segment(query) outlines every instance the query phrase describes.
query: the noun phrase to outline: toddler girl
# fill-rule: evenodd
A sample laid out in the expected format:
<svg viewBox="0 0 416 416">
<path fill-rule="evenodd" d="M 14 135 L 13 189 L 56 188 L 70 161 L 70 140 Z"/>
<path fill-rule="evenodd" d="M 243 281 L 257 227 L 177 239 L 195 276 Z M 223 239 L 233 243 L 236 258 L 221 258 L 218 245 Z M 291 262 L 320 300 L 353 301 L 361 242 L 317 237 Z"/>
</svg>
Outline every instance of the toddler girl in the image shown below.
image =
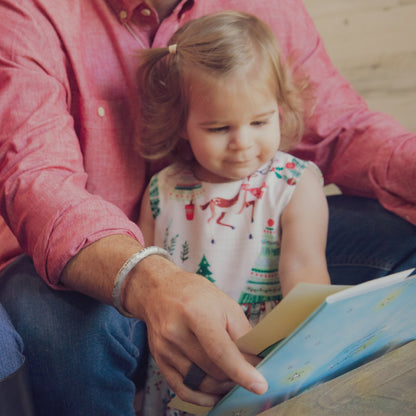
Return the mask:
<svg viewBox="0 0 416 416">
<path fill-rule="evenodd" d="M 296 78 L 281 61 L 276 39 L 267 25 L 254 16 L 232 11 L 209 15 L 187 23 L 174 34 L 168 47 L 142 51 L 139 75 L 142 103 L 141 153 L 150 160 L 160 160 L 169 157 L 173 163 L 152 177 L 142 204 L 140 224 L 147 245 L 157 245 L 166 249 L 177 264 L 208 279 L 241 305 L 252 324 L 258 323 L 299 281 L 329 283 L 325 254 L 328 213 L 319 170 L 315 165 L 291 156 L 287 151 L 302 138 L 305 109 L 309 107 L 310 94 L 304 79 Z M 166 405 L 173 395 L 151 359 L 148 377 L 144 410 L 148 415 L 180 414 Z"/>
</svg>

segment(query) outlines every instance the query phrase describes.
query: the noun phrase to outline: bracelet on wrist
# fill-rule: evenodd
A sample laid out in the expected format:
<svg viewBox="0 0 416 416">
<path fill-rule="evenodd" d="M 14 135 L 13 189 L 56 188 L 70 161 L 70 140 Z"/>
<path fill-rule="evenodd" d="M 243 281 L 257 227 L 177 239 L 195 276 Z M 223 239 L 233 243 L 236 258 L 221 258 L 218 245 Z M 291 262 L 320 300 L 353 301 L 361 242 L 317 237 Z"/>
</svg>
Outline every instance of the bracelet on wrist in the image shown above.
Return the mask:
<svg viewBox="0 0 416 416">
<path fill-rule="evenodd" d="M 149 246 L 134 254 L 125 262 L 118 272 L 114 281 L 113 289 L 112 294 L 112 299 L 113 305 L 119 312 L 121 314 L 127 317 L 135 317 L 127 311 L 123 306 L 121 296 L 123 285 L 130 271 L 141 261 L 147 257 L 151 255 L 158 255 L 163 257 L 167 259 L 170 259 L 169 253 L 165 250 L 159 247 L 155 246 Z"/>
</svg>

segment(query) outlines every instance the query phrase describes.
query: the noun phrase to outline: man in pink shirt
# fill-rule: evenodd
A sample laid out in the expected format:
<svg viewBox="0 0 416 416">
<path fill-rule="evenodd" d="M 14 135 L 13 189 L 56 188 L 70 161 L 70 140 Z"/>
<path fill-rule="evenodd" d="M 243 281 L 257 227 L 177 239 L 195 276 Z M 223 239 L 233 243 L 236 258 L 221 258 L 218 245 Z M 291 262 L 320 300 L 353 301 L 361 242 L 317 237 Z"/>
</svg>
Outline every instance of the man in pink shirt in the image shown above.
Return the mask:
<svg viewBox="0 0 416 416">
<path fill-rule="evenodd" d="M 147 179 L 154 169 L 137 155 L 133 143 L 139 100 L 136 86 L 137 50 L 166 44 L 173 32 L 186 21 L 221 9 L 239 9 L 259 16 L 271 26 L 277 37 L 284 57 L 291 57 L 309 76 L 316 87 L 316 107 L 303 140 L 292 153 L 319 164 L 327 183 L 336 183 L 346 195 L 329 199 L 330 217 L 327 255 L 329 272 L 334 283 L 354 283 L 415 266 L 416 225 L 416 133 L 410 133 L 387 115 L 370 112 L 364 102 L 334 68 L 301 0 L 95 0 L 66 2 L 47 0 L 1 0 L 0 5 L 2 20 L 0 43 L 0 227 L 0 299 L 22 339 L 34 390 L 36 410 L 41 414 L 134 415 L 133 397 L 143 364 L 146 323 L 151 350 L 167 380 L 181 398 L 204 405 L 212 405 L 231 385 L 229 379 L 259 394 L 268 388 L 262 376 L 239 354 L 233 342 L 250 328 L 239 307 L 205 280 L 185 272 L 159 255 L 149 255 L 132 269 L 121 293 L 122 307 L 138 320 L 122 316 L 111 306 L 114 281 L 124 263 L 143 248 L 143 237 L 135 222 Z M 21 367 L 23 360 L 22 342 L 3 312 L 0 316 L 0 335 L 13 333 L 12 347 L 0 347 L 0 357 L 17 356 L 14 367 L 0 372 L 0 380 Z M 197 391 L 185 386 L 183 380 L 193 362 L 208 374 Z"/>
</svg>

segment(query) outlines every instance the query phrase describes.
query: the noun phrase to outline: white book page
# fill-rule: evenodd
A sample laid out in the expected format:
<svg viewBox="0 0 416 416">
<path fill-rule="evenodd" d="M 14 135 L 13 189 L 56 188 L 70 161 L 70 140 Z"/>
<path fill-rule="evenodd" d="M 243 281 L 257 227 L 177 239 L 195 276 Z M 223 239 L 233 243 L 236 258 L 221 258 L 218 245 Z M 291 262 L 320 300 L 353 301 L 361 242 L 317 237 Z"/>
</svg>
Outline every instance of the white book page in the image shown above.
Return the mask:
<svg viewBox="0 0 416 416">
<path fill-rule="evenodd" d="M 338 301 L 356 296 L 361 294 L 370 292 L 375 290 L 393 285 L 399 282 L 404 280 L 412 273 L 414 269 L 409 269 L 393 274 L 383 277 L 368 281 L 348 288 L 342 291 L 333 294 L 327 297 L 326 301 L 329 303 L 333 303 Z"/>
</svg>

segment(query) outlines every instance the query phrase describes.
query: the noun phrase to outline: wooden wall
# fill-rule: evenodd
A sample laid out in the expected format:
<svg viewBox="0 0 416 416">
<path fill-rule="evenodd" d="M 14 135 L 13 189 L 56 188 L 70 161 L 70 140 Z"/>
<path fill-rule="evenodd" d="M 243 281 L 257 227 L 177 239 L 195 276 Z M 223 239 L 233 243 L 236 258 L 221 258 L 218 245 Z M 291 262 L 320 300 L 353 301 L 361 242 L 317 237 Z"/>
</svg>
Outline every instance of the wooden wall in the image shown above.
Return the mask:
<svg viewBox="0 0 416 416">
<path fill-rule="evenodd" d="M 389 113 L 410 130 L 416 131 L 416 0 L 303 0 L 319 31 L 322 36 L 328 52 L 337 68 L 366 100 L 372 109 Z"/>
</svg>

